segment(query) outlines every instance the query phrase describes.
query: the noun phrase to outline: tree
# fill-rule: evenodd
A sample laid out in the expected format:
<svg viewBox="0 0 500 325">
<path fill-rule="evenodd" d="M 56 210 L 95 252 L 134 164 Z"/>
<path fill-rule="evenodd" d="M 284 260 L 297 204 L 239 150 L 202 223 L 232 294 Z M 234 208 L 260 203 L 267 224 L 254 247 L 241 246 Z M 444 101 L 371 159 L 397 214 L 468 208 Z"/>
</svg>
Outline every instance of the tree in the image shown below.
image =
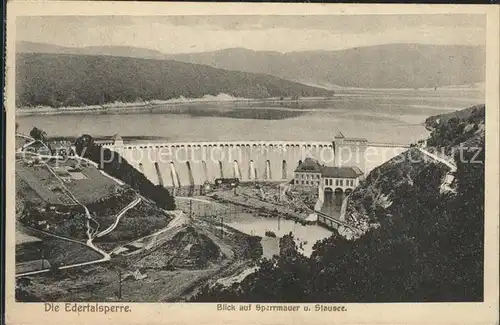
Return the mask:
<svg viewBox="0 0 500 325">
<path fill-rule="evenodd" d="M 93 139 L 90 135 L 86 134 L 84 134 L 75 140 L 75 145 L 76 153 L 81 156 L 88 156 L 93 148 L 94 147 L 94 143 Z"/>
<path fill-rule="evenodd" d="M 42 130 L 37 128 L 38 127 L 34 127 L 30 132 L 30 136 L 36 140 L 38 140 L 45 143 L 46 141 L 46 136 L 47 136 L 46 132 Z"/>
</svg>

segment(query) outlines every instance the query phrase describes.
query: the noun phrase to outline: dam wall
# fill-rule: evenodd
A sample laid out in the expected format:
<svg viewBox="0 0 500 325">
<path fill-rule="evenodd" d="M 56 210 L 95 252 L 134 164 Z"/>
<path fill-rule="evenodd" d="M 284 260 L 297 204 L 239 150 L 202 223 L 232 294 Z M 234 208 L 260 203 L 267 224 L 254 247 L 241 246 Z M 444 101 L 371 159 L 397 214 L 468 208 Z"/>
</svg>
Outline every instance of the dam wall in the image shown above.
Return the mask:
<svg viewBox="0 0 500 325">
<path fill-rule="evenodd" d="M 332 142 L 289 142 L 278 141 L 274 142 L 230 142 L 196 143 L 190 142 L 180 143 L 158 143 L 117 145 L 108 143 L 102 145 L 117 152 L 133 166 L 140 171 L 155 184 L 159 184 L 168 187 L 177 187 L 203 184 L 205 181 L 212 182 L 217 178 L 238 178 L 241 182 L 256 181 L 285 181 L 293 179 L 295 170 L 301 161 L 308 157 L 314 158 L 324 165 L 334 166 L 334 151 Z"/>
<path fill-rule="evenodd" d="M 335 141 L 238 141 L 212 142 L 184 142 L 124 143 L 120 141 L 108 141 L 98 144 L 117 152 L 156 185 L 161 185 L 165 187 L 179 187 L 201 185 L 206 181 L 213 183 L 216 178 L 238 178 L 241 182 L 261 181 L 278 182 L 291 181 L 294 176 L 294 171 L 303 160 L 309 157 L 317 160 L 327 166 L 358 166 L 366 175 L 374 168 L 402 152 L 407 150 L 408 146 L 391 144 L 370 144 L 364 139 L 340 139 L 336 136 Z"/>
</svg>

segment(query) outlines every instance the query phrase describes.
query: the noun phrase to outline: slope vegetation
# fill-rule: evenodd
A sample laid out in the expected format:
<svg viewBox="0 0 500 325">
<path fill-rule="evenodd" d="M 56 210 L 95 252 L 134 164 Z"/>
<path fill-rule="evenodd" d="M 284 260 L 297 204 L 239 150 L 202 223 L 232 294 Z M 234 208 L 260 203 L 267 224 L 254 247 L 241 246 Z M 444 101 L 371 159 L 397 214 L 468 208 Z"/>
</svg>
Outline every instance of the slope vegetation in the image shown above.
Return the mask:
<svg viewBox="0 0 500 325">
<path fill-rule="evenodd" d="M 257 98 L 303 96 L 330 96 L 331 92 L 266 75 L 222 70 L 206 66 L 167 60 L 155 60 L 108 56 L 95 56 L 64 54 L 17 53 L 16 82 L 17 107 L 43 105 L 52 107 L 94 105 L 118 101 L 129 102 L 140 100 L 164 100 L 181 97 L 194 98 L 223 93 L 236 97 Z"/>
</svg>

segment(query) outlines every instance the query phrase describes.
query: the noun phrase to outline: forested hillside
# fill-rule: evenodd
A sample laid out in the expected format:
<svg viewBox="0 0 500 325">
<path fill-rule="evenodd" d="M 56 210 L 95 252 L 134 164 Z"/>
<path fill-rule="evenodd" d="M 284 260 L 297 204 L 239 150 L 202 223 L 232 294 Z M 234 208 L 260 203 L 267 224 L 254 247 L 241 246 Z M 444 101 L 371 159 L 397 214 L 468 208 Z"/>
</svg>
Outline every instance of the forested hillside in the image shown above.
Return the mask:
<svg viewBox="0 0 500 325">
<path fill-rule="evenodd" d="M 262 73 L 286 79 L 314 84 L 367 88 L 403 88 L 440 87 L 452 85 L 467 85 L 484 82 L 485 74 L 485 48 L 480 46 L 409 44 L 391 44 L 361 47 L 335 51 L 300 51 L 284 53 L 269 51 L 255 51 L 243 48 L 231 48 L 208 52 L 177 54 L 168 54 L 145 48 L 117 46 L 65 47 L 49 44 L 26 42 L 17 42 L 16 53 L 43 53 L 124 57 L 163 60 L 173 60 L 190 63 L 201 64 L 221 69 L 254 73 Z"/>
<path fill-rule="evenodd" d="M 140 100 L 166 100 L 183 96 L 187 98 L 195 98 L 223 93 L 236 97 L 257 98 L 304 96 L 331 96 L 333 92 L 266 75 L 223 70 L 201 65 L 165 60 L 154 60 L 122 57 L 61 54 L 17 53 L 16 66 L 16 106 L 21 107 L 44 105 L 53 107 L 95 105 L 118 101 L 129 102 Z"/>
<path fill-rule="evenodd" d="M 463 110 L 435 116 L 429 118 L 425 120 L 426 128 L 433 130 L 427 142 L 427 146 L 443 148 L 446 153 L 450 154 L 453 149 L 461 145 L 467 147 L 479 146 L 484 139 L 485 127 L 485 105 L 477 105 Z"/>
</svg>

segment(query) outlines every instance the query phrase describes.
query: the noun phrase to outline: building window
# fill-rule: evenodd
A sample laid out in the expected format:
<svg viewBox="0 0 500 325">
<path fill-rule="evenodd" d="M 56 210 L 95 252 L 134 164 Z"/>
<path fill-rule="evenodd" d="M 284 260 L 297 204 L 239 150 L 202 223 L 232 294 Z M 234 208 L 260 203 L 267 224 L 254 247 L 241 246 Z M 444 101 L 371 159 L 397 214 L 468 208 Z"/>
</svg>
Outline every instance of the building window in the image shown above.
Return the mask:
<svg viewBox="0 0 500 325">
<path fill-rule="evenodd" d="M 339 182 L 337 178 L 335 181 L 335 185 L 338 186 Z"/>
<path fill-rule="evenodd" d="M 341 180 L 343 179 L 339 180 L 339 185 L 342 186 L 343 186 L 343 180 Z"/>
</svg>

